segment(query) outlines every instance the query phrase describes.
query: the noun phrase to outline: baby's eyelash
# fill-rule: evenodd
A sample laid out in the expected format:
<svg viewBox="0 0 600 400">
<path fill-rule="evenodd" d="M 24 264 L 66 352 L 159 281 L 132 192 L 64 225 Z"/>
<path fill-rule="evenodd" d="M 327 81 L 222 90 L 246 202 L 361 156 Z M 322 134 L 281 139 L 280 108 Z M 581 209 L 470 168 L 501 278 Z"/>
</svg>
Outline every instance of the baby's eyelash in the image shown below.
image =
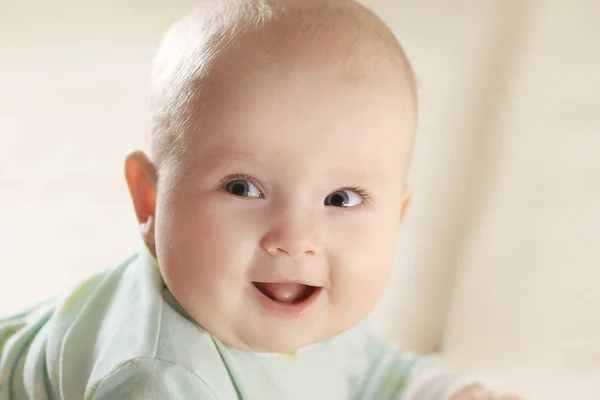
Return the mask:
<svg viewBox="0 0 600 400">
<path fill-rule="evenodd" d="M 224 186 L 233 181 L 240 180 L 245 180 L 250 181 L 254 183 L 255 179 L 250 175 L 243 173 L 236 173 L 229 175 L 224 178 L 220 180 L 220 186 Z"/>
<path fill-rule="evenodd" d="M 346 187 L 341 190 L 347 190 L 352 191 L 360 195 L 365 202 L 366 203 L 370 203 L 372 200 L 371 196 L 367 190 L 363 187 L 358 186 L 360 187 Z"/>
</svg>

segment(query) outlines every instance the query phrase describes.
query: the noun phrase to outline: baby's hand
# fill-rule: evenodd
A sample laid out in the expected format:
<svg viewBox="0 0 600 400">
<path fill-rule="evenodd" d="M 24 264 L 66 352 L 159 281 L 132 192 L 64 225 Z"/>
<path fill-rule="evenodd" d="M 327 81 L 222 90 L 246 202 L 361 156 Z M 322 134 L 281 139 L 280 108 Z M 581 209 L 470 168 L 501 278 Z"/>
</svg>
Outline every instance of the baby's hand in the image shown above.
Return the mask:
<svg viewBox="0 0 600 400">
<path fill-rule="evenodd" d="M 502 395 L 495 393 L 489 391 L 479 386 L 470 386 L 453 395 L 449 400 L 523 400 L 521 397 L 513 395 Z"/>
</svg>

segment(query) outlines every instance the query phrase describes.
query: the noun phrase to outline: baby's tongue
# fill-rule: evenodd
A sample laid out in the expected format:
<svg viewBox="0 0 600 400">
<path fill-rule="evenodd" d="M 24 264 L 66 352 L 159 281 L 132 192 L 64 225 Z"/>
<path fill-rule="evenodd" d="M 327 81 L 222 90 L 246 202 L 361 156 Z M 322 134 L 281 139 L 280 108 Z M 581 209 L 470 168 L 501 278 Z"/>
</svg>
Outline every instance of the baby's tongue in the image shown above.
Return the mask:
<svg viewBox="0 0 600 400">
<path fill-rule="evenodd" d="M 260 286 L 263 292 L 274 300 L 284 303 L 292 303 L 299 300 L 300 298 L 304 296 L 309 287 L 305 285 L 296 283 L 261 283 Z"/>
</svg>

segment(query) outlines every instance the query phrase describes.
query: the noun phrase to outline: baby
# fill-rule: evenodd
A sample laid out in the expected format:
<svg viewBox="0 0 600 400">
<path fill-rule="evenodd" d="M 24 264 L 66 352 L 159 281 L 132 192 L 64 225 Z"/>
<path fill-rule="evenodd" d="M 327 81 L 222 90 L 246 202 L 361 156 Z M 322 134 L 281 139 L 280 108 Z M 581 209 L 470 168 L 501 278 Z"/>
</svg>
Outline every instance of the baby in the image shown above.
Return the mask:
<svg viewBox="0 0 600 400">
<path fill-rule="evenodd" d="M 187 399 L 222 400 L 391 399 L 417 400 L 518 399 L 512 396 L 495 396 L 472 381 L 462 380 L 443 366 L 439 358 L 405 354 L 371 335 L 362 322 L 380 298 L 389 277 L 397 235 L 412 196 L 405 182 L 416 127 L 415 83 L 409 63 L 390 30 L 370 11 L 350 0 L 206 0 L 169 30 L 157 54 L 153 71 L 151 151 L 148 156 L 138 150 L 128 155 L 125 164 L 126 177 L 145 247 L 118 267 L 90 278 L 61 301 L 48 303 L 0 322 L 0 400 L 34 399 L 97 400 Z"/>
</svg>

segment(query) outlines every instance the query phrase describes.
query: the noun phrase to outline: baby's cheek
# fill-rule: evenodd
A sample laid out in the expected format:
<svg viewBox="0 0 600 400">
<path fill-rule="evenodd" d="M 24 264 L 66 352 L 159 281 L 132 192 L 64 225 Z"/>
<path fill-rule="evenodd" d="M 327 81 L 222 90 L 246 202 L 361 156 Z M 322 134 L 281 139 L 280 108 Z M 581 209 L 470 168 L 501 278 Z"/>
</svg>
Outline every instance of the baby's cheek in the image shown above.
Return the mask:
<svg viewBox="0 0 600 400">
<path fill-rule="evenodd" d="M 369 257 L 353 252 L 348 252 L 346 257 L 339 259 L 339 263 L 333 266 L 331 273 L 332 285 L 332 306 L 338 310 L 340 315 L 348 316 L 348 327 L 362 320 L 373 308 L 380 298 L 387 284 L 389 276 L 389 267 L 378 260 L 377 256 Z"/>
</svg>

